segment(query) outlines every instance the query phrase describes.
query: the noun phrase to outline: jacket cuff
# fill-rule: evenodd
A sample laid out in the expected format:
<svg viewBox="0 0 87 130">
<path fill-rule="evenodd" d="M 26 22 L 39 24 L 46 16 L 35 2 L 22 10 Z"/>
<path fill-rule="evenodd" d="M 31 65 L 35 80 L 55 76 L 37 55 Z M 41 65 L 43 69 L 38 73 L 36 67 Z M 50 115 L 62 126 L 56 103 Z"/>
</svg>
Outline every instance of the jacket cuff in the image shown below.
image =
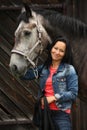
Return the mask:
<svg viewBox="0 0 87 130">
<path fill-rule="evenodd" d="M 58 101 L 61 97 L 61 95 L 59 94 L 55 94 L 55 97 Z"/>
</svg>

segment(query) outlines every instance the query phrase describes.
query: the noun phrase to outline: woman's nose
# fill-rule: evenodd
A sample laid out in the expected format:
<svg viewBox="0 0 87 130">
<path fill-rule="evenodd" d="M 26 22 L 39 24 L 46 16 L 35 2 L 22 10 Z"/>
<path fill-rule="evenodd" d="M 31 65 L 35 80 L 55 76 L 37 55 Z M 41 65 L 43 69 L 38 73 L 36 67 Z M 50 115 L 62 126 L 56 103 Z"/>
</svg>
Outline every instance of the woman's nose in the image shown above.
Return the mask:
<svg viewBox="0 0 87 130">
<path fill-rule="evenodd" d="M 60 53 L 59 48 L 56 52 L 56 54 L 59 54 Z"/>
</svg>

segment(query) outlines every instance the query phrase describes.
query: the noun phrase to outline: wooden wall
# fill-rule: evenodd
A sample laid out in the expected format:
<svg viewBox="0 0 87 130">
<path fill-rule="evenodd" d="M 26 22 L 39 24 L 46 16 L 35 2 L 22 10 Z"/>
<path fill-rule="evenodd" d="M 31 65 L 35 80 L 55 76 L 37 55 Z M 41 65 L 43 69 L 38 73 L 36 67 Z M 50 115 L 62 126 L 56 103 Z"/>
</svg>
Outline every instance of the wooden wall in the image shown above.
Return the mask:
<svg viewBox="0 0 87 130">
<path fill-rule="evenodd" d="M 74 125 L 73 130 L 87 130 L 87 101 L 86 103 L 78 99 L 77 102 L 76 108 L 75 106 L 73 109 L 73 115 L 72 113 L 73 121 L 73 127 Z M 82 1 L 84 0 L 73 0 L 73 3 L 72 1 L 70 2 L 74 4 L 73 5 L 71 13 L 69 12 L 69 8 L 72 6 L 68 6 L 68 9 L 67 12 L 68 10 L 67 14 L 74 17 L 75 18 L 80 20 L 87 24 L 87 0 Z"/>
</svg>

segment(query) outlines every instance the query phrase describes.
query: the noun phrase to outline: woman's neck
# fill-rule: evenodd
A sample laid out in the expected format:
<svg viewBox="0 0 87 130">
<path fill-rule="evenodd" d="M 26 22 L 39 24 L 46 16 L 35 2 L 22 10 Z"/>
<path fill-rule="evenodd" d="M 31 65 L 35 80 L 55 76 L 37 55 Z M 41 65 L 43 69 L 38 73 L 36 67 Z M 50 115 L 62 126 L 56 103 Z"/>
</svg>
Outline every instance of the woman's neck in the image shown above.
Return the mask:
<svg viewBox="0 0 87 130">
<path fill-rule="evenodd" d="M 61 62 L 52 61 L 52 67 L 54 68 L 58 68 L 60 63 Z"/>
</svg>

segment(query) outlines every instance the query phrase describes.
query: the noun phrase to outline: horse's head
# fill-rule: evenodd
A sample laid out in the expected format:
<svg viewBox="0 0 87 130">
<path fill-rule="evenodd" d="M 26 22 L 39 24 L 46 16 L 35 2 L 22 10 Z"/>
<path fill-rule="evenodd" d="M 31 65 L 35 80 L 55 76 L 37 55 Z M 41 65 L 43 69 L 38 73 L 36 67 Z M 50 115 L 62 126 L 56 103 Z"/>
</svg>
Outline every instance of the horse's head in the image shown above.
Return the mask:
<svg viewBox="0 0 87 130">
<path fill-rule="evenodd" d="M 42 16 L 38 14 L 37 15 L 34 11 L 30 10 L 30 8 L 26 6 L 24 6 L 26 7 L 22 9 L 22 12 L 19 18 L 19 25 L 15 32 L 15 43 L 14 47 L 11 52 L 10 67 L 10 68 L 14 75 L 15 74 L 24 74 L 29 66 L 31 66 L 35 67 L 36 63 L 36 60 L 38 57 L 46 47 L 51 41 L 51 40 L 46 31 L 43 25 L 44 20 Z"/>
</svg>

